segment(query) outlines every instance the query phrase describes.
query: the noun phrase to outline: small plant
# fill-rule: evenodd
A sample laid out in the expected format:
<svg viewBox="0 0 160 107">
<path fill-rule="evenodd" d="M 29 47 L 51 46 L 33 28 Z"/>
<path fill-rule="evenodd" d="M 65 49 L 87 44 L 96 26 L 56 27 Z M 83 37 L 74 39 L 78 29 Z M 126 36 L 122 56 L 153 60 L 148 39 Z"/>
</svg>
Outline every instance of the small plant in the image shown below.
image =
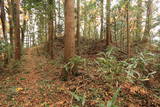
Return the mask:
<svg viewBox="0 0 160 107">
<path fill-rule="evenodd" d="M 83 67 L 83 69 L 86 65 L 86 59 L 83 58 L 79 56 L 74 56 L 76 57 L 71 58 L 67 64 L 65 64 L 62 72 L 62 78 L 61 79 L 65 81 L 69 78 L 67 77 L 73 75 L 75 76 L 78 76 L 80 74 L 76 71 L 79 71 L 77 70 Z"/>
<path fill-rule="evenodd" d="M 5 42 L 4 40 L 0 40 L 0 66 L 3 66 L 7 64 L 8 62 L 8 58 L 7 58 L 9 54 L 9 46 L 11 46 L 6 43 Z"/>
<path fill-rule="evenodd" d="M 148 80 L 149 77 L 154 75 L 157 72 L 153 71 L 151 73 L 150 69 L 152 69 L 147 67 L 150 66 L 154 66 L 152 67 L 156 68 L 154 63 L 156 63 L 155 60 L 157 56 L 154 54 L 150 52 L 146 51 L 140 53 L 136 56 L 131 58 L 124 61 L 122 61 L 124 70 L 127 74 L 127 77 L 129 81 L 133 82 L 133 77 L 135 81 L 136 80 L 138 79 L 139 80 L 145 81 L 143 80 Z"/>
<path fill-rule="evenodd" d="M 97 54 L 105 58 L 114 57 L 113 54 L 117 52 L 115 51 L 119 50 L 115 47 L 108 47 L 105 52 L 99 52 L 101 53 Z"/>
<path fill-rule="evenodd" d="M 136 70 L 138 63 L 137 58 L 130 58 L 130 59 L 123 61 L 121 61 L 123 68 L 123 72 L 124 70 L 126 74 L 127 72 L 127 77 L 126 75 L 127 80 L 131 81 L 129 82 L 134 82 L 135 79 L 140 78 L 140 75 Z"/>
<path fill-rule="evenodd" d="M 19 68 L 20 64 L 21 66 L 21 61 L 13 61 L 11 67 L 11 69 L 15 69 Z"/>
<path fill-rule="evenodd" d="M 121 89 L 119 87 L 116 92 L 112 98 L 112 99 L 107 102 L 107 105 L 103 104 L 100 104 L 99 107 L 119 107 L 116 105 L 116 101 L 118 96 Z"/>
<path fill-rule="evenodd" d="M 107 81 L 111 81 L 115 80 L 122 81 L 126 78 L 125 77 L 119 76 L 116 75 L 121 75 L 119 74 L 124 72 L 124 71 L 122 62 L 117 60 L 117 59 L 113 54 L 116 50 L 115 48 L 111 48 L 107 51 L 109 52 L 104 52 L 99 54 L 100 56 L 101 54 L 101 56 L 97 58 L 95 62 L 98 66 L 97 66 L 99 71 L 102 73 L 100 73 L 102 78 L 106 79 Z"/>
<path fill-rule="evenodd" d="M 115 72 L 113 73 L 117 72 L 120 72 L 121 71 L 121 67 L 119 62 L 117 61 L 116 57 L 111 54 L 113 53 L 118 50 L 116 49 L 118 48 L 110 47 L 106 50 L 109 50 L 106 52 L 102 52 L 97 55 L 100 55 L 102 57 L 97 58 L 96 62 L 99 67 L 100 71 L 102 71 L 106 73 L 109 72 Z"/>
<path fill-rule="evenodd" d="M 106 77 L 109 77 L 109 74 L 112 74 L 111 76 L 115 78 L 115 76 L 113 76 L 113 74 L 121 73 L 125 73 L 128 75 L 125 78 L 131 82 L 134 82 L 136 80 L 145 80 L 151 76 L 152 76 L 157 72 L 152 71 L 151 73 L 150 70 L 148 67 L 150 65 L 151 67 L 151 64 L 153 68 L 157 68 L 159 67 L 159 63 L 156 64 L 156 63 L 155 59 L 159 59 L 155 57 L 158 56 L 150 52 L 146 51 L 139 53 L 138 55 L 131 58 L 127 59 L 123 61 L 118 61 L 115 56 L 111 55 L 117 50 L 113 48 L 109 48 L 108 52 L 103 52 L 97 55 L 101 55 L 98 59 L 97 57 L 96 64 L 98 65 L 99 71 L 103 72 L 103 74 L 106 74 Z M 139 71 L 141 72 L 138 72 Z"/>
<path fill-rule="evenodd" d="M 85 95 L 78 95 L 77 93 L 73 92 L 71 92 L 71 94 L 74 98 L 75 100 L 81 104 L 81 107 L 83 107 L 85 105 L 85 101 L 86 101 Z M 73 105 L 75 106 L 71 106 L 74 107 L 80 107 L 77 105 Z"/>
<path fill-rule="evenodd" d="M 74 56 L 76 57 L 71 58 L 68 63 L 64 65 L 64 68 L 66 72 L 68 72 L 72 73 L 73 72 L 74 73 L 75 72 L 82 67 L 84 67 L 86 63 L 86 59 L 83 58 L 79 56 Z"/>
<path fill-rule="evenodd" d="M 107 106 L 108 107 L 117 107 L 115 104 L 118 96 L 121 89 L 119 87 L 116 92 L 110 101 L 108 101 Z"/>
<path fill-rule="evenodd" d="M 3 53 L 5 51 L 5 47 L 6 45 L 5 41 L 0 39 L 0 53 Z"/>
</svg>

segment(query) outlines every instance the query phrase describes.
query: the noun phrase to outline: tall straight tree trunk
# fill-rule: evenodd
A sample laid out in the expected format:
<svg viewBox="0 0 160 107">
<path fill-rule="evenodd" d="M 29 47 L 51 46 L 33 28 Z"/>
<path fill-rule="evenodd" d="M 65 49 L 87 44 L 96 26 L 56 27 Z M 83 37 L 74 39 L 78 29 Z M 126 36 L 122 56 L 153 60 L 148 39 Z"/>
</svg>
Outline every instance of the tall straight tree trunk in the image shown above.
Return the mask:
<svg viewBox="0 0 160 107">
<path fill-rule="evenodd" d="M 75 53 L 75 24 L 74 19 L 75 21 L 74 17 L 75 19 L 74 12 L 74 1 L 72 0 L 65 0 L 65 29 L 64 46 L 65 44 L 64 49 L 64 57 L 67 62 L 70 58 L 74 57 Z"/>
<path fill-rule="evenodd" d="M 58 33 L 61 31 L 60 28 L 61 14 L 61 0 L 58 0 Z"/>
<path fill-rule="evenodd" d="M 4 6 L 4 0 L 0 0 L 0 9 L 1 13 L 0 11 L 0 16 L 2 24 L 3 36 L 4 39 L 7 44 L 8 40 L 7 42 L 6 28 L 6 18 Z"/>
<path fill-rule="evenodd" d="M 54 30 L 53 23 L 53 19 L 51 22 L 51 19 L 48 23 L 48 51 L 51 58 L 53 58 L 53 28 Z"/>
<path fill-rule="evenodd" d="M 106 46 L 109 46 L 111 43 L 111 33 L 110 20 L 110 13 L 111 1 L 109 0 L 107 0 L 107 11 L 106 24 Z"/>
<path fill-rule="evenodd" d="M 24 45 L 24 40 L 25 36 L 26 24 L 26 19 L 24 17 L 23 21 L 23 25 L 21 29 L 21 42 L 23 48 Z M 24 11 L 24 15 L 26 16 L 26 11 Z"/>
<path fill-rule="evenodd" d="M 138 10 L 137 15 L 136 28 L 136 39 L 139 41 L 140 40 L 142 35 L 141 36 L 142 28 L 142 0 L 137 0 L 137 4 Z"/>
<path fill-rule="evenodd" d="M 77 29 L 76 33 L 77 43 L 76 41 L 77 45 L 78 46 L 79 46 L 80 38 L 80 0 L 77 0 L 77 24 L 76 22 L 77 26 L 77 27 L 76 31 Z"/>
<path fill-rule="evenodd" d="M 14 46 L 15 50 L 15 60 L 20 60 L 21 58 L 21 52 L 20 37 L 20 10 L 19 12 L 20 6 L 20 0 L 11 0 L 12 5 L 13 7 L 13 8 L 12 12 L 13 10 L 12 14 L 13 20 L 14 32 L 14 36 L 15 48 Z"/>
<path fill-rule="evenodd" d="M 128 57 L 132 56 L 131 55 L 131 39 L 130 35 L 129 22 L 129 6 L 130 0 L 128 0 L 126 4 L 126 17 L 127 29 L 126 28 L 127 34 L 127 49 Z"/>
<path fill-rule="evenodd" d="M 54 0 L 54 10 L 55 20 L 54 27 L 55 25 L 54 30 L 54 38 L 57 38 L 57 18 L 56 7 L 57 9 L 55 2 L 56 4 L 56 0 Z M 59 0 L 59 1 L 60 1 L 61 0 Z"/>
<path fill-rule="evenodd" d="M 54 27 L 55 25 L 54 34 L 55 37 L 53 38 L 57 38 L 57 15 L 55 11 L 55 20 Z"/>
<path fill-rule="evenodd" d="M 53 20 L 54 11 L 53 8 L 54 10 L 53 6 L 54 8 L 53 2 L 54 4 L 53 0 L 48 0 L 49 8 L 48 21 L 48 51 L 51 58 L 53 58 L 53 44 L 54 30 L 54 26 L 53 23 L 54 25 Z"/>
<path fill-rule="evenodd" d="M 83 36 L 88 38 L 87 32 L 88 22 L 87 24 L 88 19 L 87 15 L 88 17 L 87 12 L 88 11 L 85 11 L 84 12 L 83 23 L 86 23 L 84 24 L 83 25 Z M 87 4 L 88 3 L 84 2 L 84 9 L 86 10 L 87 8 Z"/>
<path fill-rule="evenodd" d="M 146 21 L 145 29 L 144 34 L 144 38 L 149 39 L 151 35 L 150 34 L 151 27 L 152 19 L 152 3 L 153 1 L 152 0 L 148 0 L 146 3 L 147 8 Z"/>
<path fill-rule="evenodd" d="M 114 39 L 117 47 L 117 27 L 116 18 L 114 18 L 114 37 L 116 39 Z"/>
<path fill-rule="evenodd" d="M 103 28 L 104 16 L 104 0 L 101 0 L 101 26 L 100 35 L 100 39 L 103 39 L 103 30 L 104 32 Z"/>
<path fill-rule="evenodd" d="M 120 47 L 123 51 L 123 33 L 122 29 L 120 29 L 120 42 L 119 40 L 120 44 Z M 122 28 L 123 27 L 123 23 L 121 23 L 120 26 Z"/>
<path fill-rule="evenodd" d="M 10 40 L 11 50 L 13 51 L 14 48 L 13 47 L 14 43 L 13 45 L 13 26 L 12 13 L 12 8 L 11 1 L 9 0 L 7 0 L 9 6 L 8 10 L 8 14 L 9 24 L 9 34 Z M 12 58 L 12 55 L 11 56 Z"/>
</svg>

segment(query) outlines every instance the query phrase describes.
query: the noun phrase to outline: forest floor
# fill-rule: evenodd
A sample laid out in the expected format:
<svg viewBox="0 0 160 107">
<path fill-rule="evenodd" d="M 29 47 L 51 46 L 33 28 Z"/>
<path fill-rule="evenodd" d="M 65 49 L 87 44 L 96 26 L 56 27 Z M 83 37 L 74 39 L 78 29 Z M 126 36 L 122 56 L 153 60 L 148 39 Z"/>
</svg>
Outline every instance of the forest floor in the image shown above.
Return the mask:
<svg viewBox="0 0 160 107">
<path fill-rule="evenodd" d="M 106 107 L 107 101 L 111 100 L 117 89 L 121 87 L 121 91 L 117 100 L 116 104 L 120 107 L 160 107 L 160 78 L 159 80 L 160 73 L 156 77 L 151 79 L 150 86 L 146 85 L 147 83 L 142 82 L 138 83 L 124 82 L 122 81 L 124 76 L 123 74 L 119 74 L 111 75 L 116 78 L 108 79 L 104 79 L 102 75 L 98 72 L 97 67 L 95 67 L 94 63 L 87 64 L 87 69 L 82 69 L 78 70 L 83 73 L 77 77 L 73 77 L 66 81 L 62 81 L 60 78 L 64 63 L 63 64 L 62 50 L 63 46 L 62 46 L 61 42 L 57 41 L 53 46 L 58 47 L 54 53 L 54 60 L 51 60 L 42 55 L 41 56 L 37 50 L 37 47 L 26 49 L 25 54 L 22 58 L 22 62 L 12 62 L 11 67 L 12 67 L 12 71 L 9 70 L 4 72 L 0 72 L 0 107 Z M 88 54 L 83 56 L 92 62 L 96 56 L 94 55 L 89 56 Z"/>
</svg>

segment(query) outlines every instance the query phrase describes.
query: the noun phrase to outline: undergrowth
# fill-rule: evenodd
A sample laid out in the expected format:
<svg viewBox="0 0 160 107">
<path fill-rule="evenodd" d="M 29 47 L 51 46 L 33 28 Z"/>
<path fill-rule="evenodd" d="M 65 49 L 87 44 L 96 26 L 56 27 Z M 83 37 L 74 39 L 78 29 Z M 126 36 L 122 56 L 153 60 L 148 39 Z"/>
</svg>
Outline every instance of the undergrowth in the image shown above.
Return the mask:
<svg viewBox="0 0 160 107">
<path fill-rule="evenodd" d="M 112 48 L 109 48 L 107 52 L 102 52 L 99 54 L 97 54 L 101 56 L 97 58 L 96 61 L 95 61 L 98 66 L 99 70 L 100 71 L 108 77 L 110 75 L 116 75 L 117 73 L 123 75 L 124 72 L 126 76 L 126 78 L 125 79 L 131 82 L 133 82 L 137 80 L 146 80 L 151 76 L 155 75 L 158 71 L 156 71 L 159 67 L 159 63 L 157 59 L 158 59 L 159 56 L 150 52 L 146 51 L 142 52 L 135 56 L 131 58 L 124 60 L 119 61 L 113 54 L 116 50 L 117 51 L 115 48 L 111 47 Z M 113 76 L 113 78 L 116 78 L 116 76 Z M 122 77 L 121 80 L 123 80 Z"/>
</svg>

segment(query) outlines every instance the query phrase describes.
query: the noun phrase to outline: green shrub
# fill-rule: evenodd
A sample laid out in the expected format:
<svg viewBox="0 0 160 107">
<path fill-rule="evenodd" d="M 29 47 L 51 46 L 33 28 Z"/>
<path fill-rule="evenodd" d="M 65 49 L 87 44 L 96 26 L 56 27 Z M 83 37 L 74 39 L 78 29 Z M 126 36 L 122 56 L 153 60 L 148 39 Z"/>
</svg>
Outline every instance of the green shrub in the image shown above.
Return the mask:
<svg viewBox="0 0 160 107">
<path fill-rule="evenodd" d="M 76 56 L 72 58 L 71 58 L 68 63 L 64 65 L 64 67 L 65 71 L 70 72 L 71 72 L 78 69 L 79 68 L 83 66 L 85 66 L 86 62 L 85 64 L 86 60 L 87 59 L 85 59 L 80 56 Z"/>
<path fill-rule="evenodd" d="M 81 105 L 80 107 L 82 107 L 85 105 L 86 99 L 85 95 L 79 95 L 79 94 L 75 92 L 71 92 L 71 94 L 76 101 Z M 71 106 L 74 107 L 79 107 L 78 105 L 73 105 L 75 106 Z"/>
<path fill-rule="evenodd" d="M 157 57 L 157 55 L 147 51 L 142 52 L 137 55 L 133 57 L 122 61 L 118 61 L 114 55 L 112 54 L 117 50 L 113 48 L 109 48 L 108 52 L 102 52 L 99 54 L 97 54 L 101 56 L 97 58 L 96 61 L 95 61 L 98 66 L 100 72 L 107 74 L 103 76 L 109 77 L 109 73 L 112 74 L 113 79 L 118 77 L 113 75 L 116 75 L 118 73 L 126 73 L 125 79 L 126 77 L 130 82 L 134 82 L 136 80 L 146 80 L 151 76 L 155 75 L 157 73 L 152 68 L 157 68 L 157 70 L 160 66 L 160 64 L 156 61 Z M 150 68 L 147 66 L 151 66 L 151 68 Z M 150 70 L 152 69 L 152 73 Z"/>
</svg>

